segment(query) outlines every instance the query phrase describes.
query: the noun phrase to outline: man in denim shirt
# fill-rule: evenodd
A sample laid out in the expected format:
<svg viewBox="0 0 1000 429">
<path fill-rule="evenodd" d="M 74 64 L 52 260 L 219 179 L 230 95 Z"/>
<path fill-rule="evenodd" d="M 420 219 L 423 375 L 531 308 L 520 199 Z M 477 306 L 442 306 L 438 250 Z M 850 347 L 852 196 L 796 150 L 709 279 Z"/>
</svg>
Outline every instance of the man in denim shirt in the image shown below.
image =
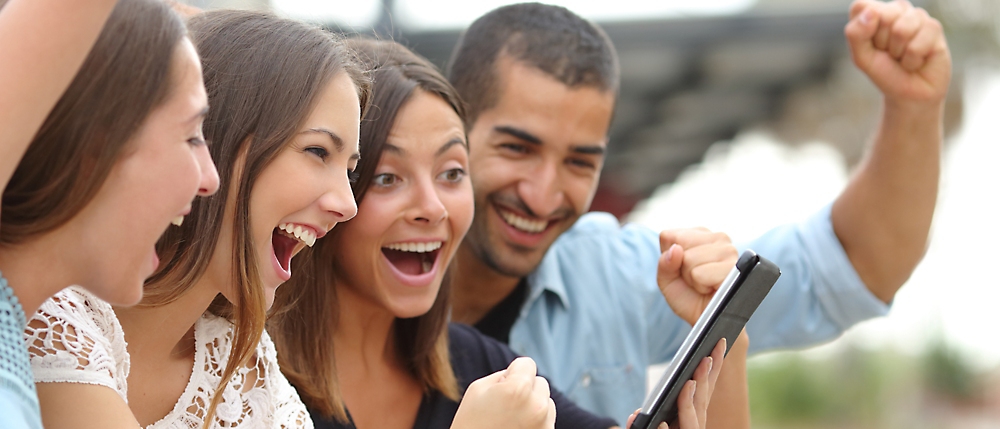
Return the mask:
<svg viewBox="0 0 1000 429">
<path fill-rule="evenodd" d="M 620 226 L 612 215 L 587 212 L 596 191 L 618 88 L 618 60 L 610 40 L 597 26 L 560 7 L 534 4 L 501 7 L 476 20 L 463 36 L 450 59 L 448 77 L 469 104 L 470 171 L 476 196 L 476 217 L 457 258 L 453 292 L 454 320 L 473 324 L 522 353 L 535 358 L 542 373 L 580 405 L 600 414 L 622 420 L 640 405 L 645 392 L 645 367 L 670 360 L 697 315 L 675 315 L 663 297 L 681 309 L 693 300 L 707 300 L 722 279 L 703 275 L 712 264 L 733 264 L 736 253 L 725 235 L 696 229 L 656 233 L 637 226 Z M 855 63 L 884 94 L 881 123 L 868 154 L 846 188 L 833 203 L 801 223 L 779 227 L 745 245 L 779 264 L 784 274 L 747 327 L 753 351 L 814 345 L 834 338 L 859 321 L 885 314 L 889 302 L 923 256 L 936 198 L 942 140 L 942 112 L 952 64 L 939 22 L 906 2 L 883 3 L 873 0 L 857 0 L 850 10 L 850 21 L 845 31 Z"/>
</svg>

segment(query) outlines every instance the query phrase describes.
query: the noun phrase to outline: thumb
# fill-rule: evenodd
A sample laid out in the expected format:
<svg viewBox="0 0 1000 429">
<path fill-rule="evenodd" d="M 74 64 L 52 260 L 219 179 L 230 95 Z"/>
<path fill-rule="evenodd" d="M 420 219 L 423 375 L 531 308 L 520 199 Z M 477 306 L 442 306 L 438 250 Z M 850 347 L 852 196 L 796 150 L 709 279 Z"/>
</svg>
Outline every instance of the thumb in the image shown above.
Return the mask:
<svg viewBox="0 0 1000 429">
<path fill-rule="evenodd" d="M 680 268 L 683 262 L 684 250 L 680 245 L 673 244 L 662 253 L 658 262 L 657 273 L 657 281 L 661 289 L 681 276 Z"/>
<path fill-rule="evenodd" d="M 880 23 L 880 15 L 875 7 L 868 7 L 852 18 L 845 28 L 845 36 L 848 42 L 853 60 L 860 69 L 867 72 L 874 60 L 876 53 L 876 49 L 873 42 Z"/>
<path fill-rule="evenodd" d="M 529 379 L 533 379 L 537 374 L 537 368 L 535 363 L 531 358 L 525 357 L 520 357 L 511 362 L 504 374 L 504 379 L 514 379 L 518 378 Z"/>
</svg>

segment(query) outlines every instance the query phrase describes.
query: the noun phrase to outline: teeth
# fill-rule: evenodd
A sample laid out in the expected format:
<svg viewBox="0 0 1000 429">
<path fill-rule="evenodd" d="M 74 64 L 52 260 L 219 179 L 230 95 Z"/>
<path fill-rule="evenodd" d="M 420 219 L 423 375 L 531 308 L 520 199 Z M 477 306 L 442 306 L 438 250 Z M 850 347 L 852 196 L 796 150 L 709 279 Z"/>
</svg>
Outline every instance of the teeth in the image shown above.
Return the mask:
<svg viewBox="0 0 1000 429">
<path fill-rule="evenodd" d="M 431 252 L 439 249 L 442 245 L 442 241 L 438 241 L 434 242 L 408 243 L 396 243 L 384 246 L 389 249 L 394 250 L 407 252 L 424 253 Z"/>
<path fill-rule="evenodd" d="M 177 226 L 181 226 L 183 222 L 185 216 L 183 215 L 182 215 L 174 218 L 171 222 L 173 225 Z"/>
<path fill-rule="evenodd" d="M 310 247 L 314 245 L 317 238 L 315 232 L 309 228 L 304 228 L 300 225 L 296 225 L 289 223 L 282 223 L 277 227 L 289 236 L 297 239 Z"/>
<path fill-rule="evenodd" d="M 530 233 L 535 233 L 542 232 L 547 226 L 548 222 L 544 221 L 537 221 L 524 218 L 503 210 L 499 210 L 499 212 L 505 221 L 512 226 L 520 230 Z"/>
<path fill-rule="evenodd" d="M 424 273 L 428 272 L 432 269 L 433 265 L 432 262 L 429 257 L 424 257 L 422 261 L 421 262 L 422 272 Z"/>
</svg>

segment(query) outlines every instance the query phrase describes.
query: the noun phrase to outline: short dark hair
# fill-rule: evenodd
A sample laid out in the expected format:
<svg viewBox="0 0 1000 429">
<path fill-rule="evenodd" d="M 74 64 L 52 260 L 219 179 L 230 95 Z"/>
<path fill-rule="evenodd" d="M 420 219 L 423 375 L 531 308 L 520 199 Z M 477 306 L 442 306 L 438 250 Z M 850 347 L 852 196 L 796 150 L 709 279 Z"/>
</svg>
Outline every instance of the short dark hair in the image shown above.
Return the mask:
<svg viewBox="0 0 1000 429">
<path fill-rule="evenodd" d="M 618 93 L 620 70 L 618 56 L 610 39 L 600 27 L 563 7 L 536 3 L 521 3 L 498 8 L 475 20 L 460 38 L 452 54 L 446 73 L 448 78 L 467 104 L 466 127 L 470 128 L 481 112 L 494 106 L 499 98 L 498 76 L 496 72 L 497 59 L 502 54 L 541 70 L 569 87 L 588 86 Z"/>
</svg>

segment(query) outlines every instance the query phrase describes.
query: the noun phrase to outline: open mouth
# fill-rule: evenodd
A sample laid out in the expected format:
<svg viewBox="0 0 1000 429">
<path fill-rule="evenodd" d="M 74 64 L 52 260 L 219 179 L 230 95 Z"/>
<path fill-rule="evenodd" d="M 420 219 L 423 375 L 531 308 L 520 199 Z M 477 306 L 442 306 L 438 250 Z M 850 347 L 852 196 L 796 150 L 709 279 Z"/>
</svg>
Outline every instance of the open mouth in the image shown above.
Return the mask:
<svg viewBox="0 0 1000 429">
<path fill-rule="evenodd" d="M 289 223 L 282 223 L 272 231 L 272 246 L 275 258 L 282 275 L 286 281 L 290 274 L 290 261 L 300 250 L 307 246 L 312 247 L 317 239 L 315 232 L 311 229 Z"/>
<path fill-rule="evenodd" d="M 401 274 L 408 276 L 420 276 L 430 272 L 434 269 L 442 244 L 441 240 L 436 242 L 408 243 L 396 243 L 385 246 L 381 248 L 383 254 L 392 266 Z"/>
</svg>

